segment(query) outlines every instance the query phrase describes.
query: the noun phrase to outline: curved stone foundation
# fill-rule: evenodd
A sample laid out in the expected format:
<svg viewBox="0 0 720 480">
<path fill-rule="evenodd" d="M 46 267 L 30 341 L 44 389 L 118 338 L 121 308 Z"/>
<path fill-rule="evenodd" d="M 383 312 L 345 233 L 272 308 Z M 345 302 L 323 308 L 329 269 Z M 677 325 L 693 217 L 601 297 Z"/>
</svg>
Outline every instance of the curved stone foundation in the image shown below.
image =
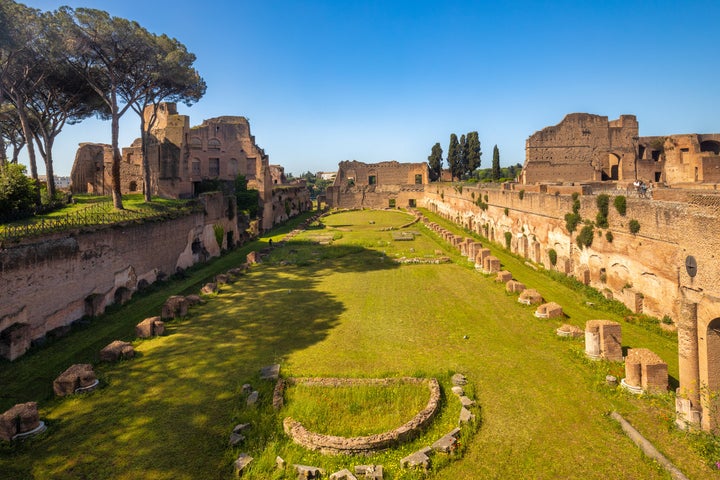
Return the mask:
<svg viewBox="0 0 720 480">
<path fill-rule="evenodd" d="M 382 450 L 414 438 L 422 429 L 426 427 L 438 412 L 440 405 L 440 386 L 436 379 L 425 379 L 404 377 L 395 379 L 350 379 L 344 378 L 288 379 L 288 383 L 321 386 L 382 385 L 389 385 L 401 383 L 427 383 L 430 393 L 430 397 L 426 407 L 411 420 L 398 428 L 390 431 L 363 437 L 344 437 L 321 434 L 309 431 L 299 422 L 289 417 L 285 418 L 283 422 L 285 432 L 291 437 L 294 442 L 308 449 L 319 451 L 325 454 L 351 454 L 368 453 Z"/>
</svg>

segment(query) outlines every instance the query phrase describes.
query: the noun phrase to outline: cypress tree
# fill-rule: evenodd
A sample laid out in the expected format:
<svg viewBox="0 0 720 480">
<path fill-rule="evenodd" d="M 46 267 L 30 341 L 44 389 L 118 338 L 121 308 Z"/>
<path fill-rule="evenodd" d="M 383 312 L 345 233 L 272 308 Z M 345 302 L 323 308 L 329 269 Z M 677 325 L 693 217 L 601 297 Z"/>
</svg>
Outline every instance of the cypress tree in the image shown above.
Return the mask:
<svg viewBox="0 0 720 480">
<path fill-rule="evenodd" d="M 430 181 L 436 181 L 441 178 L 443 161 L 442 156 L 443 152 L 439 142 L 432 147 L 430 156 L 428 158 L 429 175 Z"/>
<path fill-rule="evenodd" d="M 500 159 L 499 148 L 495 145 L 493 150 L 492 171 L 492 181 L 498 181 L 501 176 Z"/>
</svg>

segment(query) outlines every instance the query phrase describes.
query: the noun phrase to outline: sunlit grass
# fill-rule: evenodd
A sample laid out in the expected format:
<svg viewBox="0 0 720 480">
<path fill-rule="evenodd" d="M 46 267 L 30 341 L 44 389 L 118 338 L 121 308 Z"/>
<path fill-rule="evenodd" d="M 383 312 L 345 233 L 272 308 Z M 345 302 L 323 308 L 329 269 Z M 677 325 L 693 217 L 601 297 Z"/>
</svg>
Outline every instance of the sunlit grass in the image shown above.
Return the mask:
<svg viewBox="0 0 720 480">
<path fill-rule="evenodd" d="M 171 294 L 197 292 L 205 280 L 244 261 L 245 248 L 196 269 L 193 275 L 134 299 L 125 307 L 93 321 L 90 326 L 14 362 L 0 362 L 0 403 L 6 407 L 20 401 L 37 400 L 50 429 L 42 436 L 17 444 L 0 444 L 0 477 L 17 479 L 140 478 L 165 479 L 232 478 L 232 461 L 243 451 L 255 457 L 243 479 L 297 478 L 293 472 L 276 469 L 277 455 L 291 464 L 317 465 L 329 473 L 358 464 L 383 463 L 387 479 L 423 478 L 421 473 L 401 470 L 400 459 L 440 438 L 457 425 L 460 404 L 451 392 L 450 376 L 459 371 L 468 377 L 467 393 L 479 403 L 477 429 L 465 429 L 460 440 L 462 455 L 433 456 L 430 479 L 479 479 L 490 478 L 663 479 L 669 476 L 647 459 L 606 414 L 616 409 L 651 438 L 690 478 L 718 478 L 665 419 L 673 409 L 666 397 L 636 398 L 604 384 L 606 372 L 623 374 L 620 365 L 585 360 L 582 340 L 559 340 L 553 331 L 562 323 L 581 325 L 594 317 L 622 321 L 616 313 L 588 305 L 583 293 L 558 284 L 492 245 L 494 252 L 515 277 L 563 306 L 569 317 L 560 321 L 535 319 L 532 308 L 521 305 L 490 277 L 485 277 L 422 225 L 406 227 L 421 234 L 412 241 L 394 243 L 388 227 L 400 227 L 413 219 L 403 212 L 340 212 L 293 239 L 203 305 L 193 306 L 188 317 L 167 322 L 167 336 L 133 342 L 139 354 L 135 359 L 110 365 L 95 365 L 103 386 L 90 394 L 56 400 L 51 393 L 52 378 L 72 363 L 95 362 L 98 350 L 114 339 L 133 339 L 133 326 L 144 317 L 157 314 L 164 299 Z M 281 429 L 288 410 L 296 408 L 323 433 L 369 423 L 395 428 L 426 405 L 429 393 L 424 385 L 414 392 L 383 392 L 370 388 L 326 393 L 287 391 L 287 408 L 276 413 L 271 405 L 274 383 L 258 379 L 260 367 L 278 362 L 285 377 L 437 377 L 444 392 L 439 415 L 421 436 L 409 443 L 371 456 L 328 456 L 294 445 Z M 649 347 L 669 363 L 670 374 L 677 378 L 677 341 L 623 322 L 623 345 Z M 453 257 L 453 264 L 401 265 L 392 261 L 397 254 L 440 255 Z M 252 423 L 239 447 L 227 446 L 234 424 Z M 260 403 L 249 408 L 241 391 L 246 382 L 259 392 Z M 323 246 L 313 239 L 328 234 L 332 242 Z M 275 243 L 282 238 L 282 231 L 270 232 Z M 267 238 L 248 247 L 266 246 Z"/>
<path fill-rule="evenodd" d="M 303 385 L 292 385 L 286 392 L 286 409 L 281 413 L 302 423 L 305 428 L 317 433 L 349 437 L 370 435 L 392 430 L 411 420 L 426 406 L 429 398 L 429 390 L 425 384 L 398 384 L 386 386 L 366 385 L 335 387 Z"/>
</svg>

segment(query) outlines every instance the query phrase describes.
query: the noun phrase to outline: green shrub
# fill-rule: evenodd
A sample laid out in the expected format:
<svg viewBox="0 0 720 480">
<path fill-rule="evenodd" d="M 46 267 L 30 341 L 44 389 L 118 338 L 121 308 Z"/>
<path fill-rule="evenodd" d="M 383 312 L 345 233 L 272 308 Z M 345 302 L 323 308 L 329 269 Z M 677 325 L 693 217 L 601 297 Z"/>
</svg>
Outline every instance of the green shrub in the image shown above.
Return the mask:
<svg viewBox="0 0 720 480">
<path fill-rule="evenodd" d="M 523 189 L 519 191 L 518 195 L 520 200 L 523 200 L 525 192 L 525 190 Z"/>
<path fill-rule="evenodd" d="M 614 198 L 614 204 L 615 208 L 617 211 L 621 216 L 625 216 L 627 206 L 626 197 L 622 195 L 620 195 Z"/>
<path fill-rule="evenodd" d="M 504 212 L 505 216 L 509 216 L 509 208 L 505 207 L 507 208 L 504 208 Z"/>
<path fill-rule="evenodd" d="M 35 204 L 36 188 L 35 182 L 30 178 L 25 175 L 25 166 L 17 164 L 9 163 L 0 167 L 0 221 L 9 221 L 33 215 L 33 209 Z"/>
<path fill-rule="evenodd" d="M 566 228 L 569 233 L 573 233 L 576 229 L 578 224 L 580 223 L 581 219 L 580 215 L 576 213 L 569 213 L 565 215 L 566 224 Z"/>
<path fill-rule="evenodd" d="M 609 231 L 607 231 L 605 236 L 606 240 L 610 243 L 612 243 L 614 238 L 613 234 Z"/>
<path fill-rule="evenodd" d="M 596 216 L 596 223 L 599 228 L 608 228 L 609 224 L 607 219 L 609 212 L 609 196 L 606 194 L 597 195 L 596 204 L 598 208 L 598 212 Z"/>
<path fill-rule="evenodd" d="M 577 245 L 581 248 L 589 247 L 592 245 L 594 236 L 594 227 L 590 224 L 586 224 L 581 230 L 576 239 Z"/>
<path fill-rule="evenodd" d="M 633 234 L 637 234 L 640 230 L 640 224 L 637 220 L 633 219 L 629 221 L 629 231 Z"/>
<path fill-rule="evenodd" d="M 484 197 L 485 202 L 488 202 L 489 201 L 489 197 L 488 194 L 485 194 Z"/>
<path fill-rule="evenodd" d="M 219 247 L 222 248 L 224 237 L 224 228 L 223 226 L 219 224 L 215 224 L 214 226 L 213 224 L 213 229 L 215 236 L 215 238 Z"/>
<path fill-rule="evenodd" d="M 550 249 L 548 252 L 548 255 L 551 265 L 555 266 L 557 262 L 557 253 L 554 249 Z"/>
<path fill-rule="evenodd" d="M 507 249 L 510 249 L 511 247 L 512 233 L 510 232 L 505 232 L 504 236 L 505 238 L 505 244 Z"/>
</svg>

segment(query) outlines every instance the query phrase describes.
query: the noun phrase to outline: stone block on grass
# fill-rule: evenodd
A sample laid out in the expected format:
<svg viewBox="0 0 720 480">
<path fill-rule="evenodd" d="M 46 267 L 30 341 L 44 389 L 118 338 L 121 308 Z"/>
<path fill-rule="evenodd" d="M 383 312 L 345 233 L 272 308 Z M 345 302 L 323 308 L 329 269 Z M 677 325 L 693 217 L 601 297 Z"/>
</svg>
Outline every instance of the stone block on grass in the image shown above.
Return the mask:
<svg viewBox="0 0 720 480">
<path fill-rule="evenodd" d="M 150 338 L 154 336 L 158 336 L 163 335 L 165 328 L 164 323 L 159 316 L 145 318 L 143 321 L 136 325 L 135 330 L 136 336 L 139 338 Z"/>
<path fill-rule="evenodd" d="M 188 312 L 189 303 L 184 296 L 175 295 L 168 298 L 165 302 L 162 308 L 161 319 L 169 319 L 187 316 Z"/>
<path fill-rule="evenodd" d="M 77 392 L 88 391 L 98 385 L 98 381 L 91 364 L 74 364 L 67 369 L 54 380 L 53 385 L 54 393 L 58 396 L 66 396 Z"/>
<path fill-rule="evenodd" d="M 432 450 L 432 447 L 424 447 L 424 448 L 409 455 L 401 459 L 400 463 L 402 468 L 415 468 L 420 467 L 424 470 L 428 469 L 430 464 L 430 460 L 429 455 Z"/>
<path fill-rule="evenodd" d="M 211 283 L 206 283 L 201 289 L 201 293 L 205 295 L 209 295 L 217 293 L 219 291 L 217 283 Z"/>
<path fill-rule="evenodd" d="M 542 295 L 538 291 L 534 289 L 525 289 L 520 295 L 517 302 L 527 305 L 532 305 L 541 304 L 543 301 Z"/>
<path fill-rule="evenodd" d="M 319 479 L 324 475 L 325 471 L 319 467 L 309 466 L 296 464 L 293 465 L 294 469 L 298 476 L 297 479 Z"/>
<path fill-rule="evenodd" d="M 41 424 L 37 408 L 37 402 L 28 402 L 17 404 L 12 407 L 0 415 L 0 440 L 10 441 L 17 436 L 30 432 L 39 428 Z"/>
<path fill-rule="evenodd" d="M 135 354 L 133 346 L 128 342 L 117 340 L 112 342 L 102 349 L 99 354 L 100 360 L 104 362 L 114 362 L 123 359 L 133 358 Z"/>
<path fill-rule="evenodd" d="M 234 463 L 234 467 L 236 475 L 238 476 L 242 475 L 243 470 L 253 461 L 253 457 L 252 457 L 246 453 L 241 453 L 235 461 Z"/>
<path fill-rule="evenodd" d="M 344 469 L 330 475 L 329 479 L 332 480 L 357 480 L 357 477 L 354 475 L 348 469 Z"/>
</svg>

